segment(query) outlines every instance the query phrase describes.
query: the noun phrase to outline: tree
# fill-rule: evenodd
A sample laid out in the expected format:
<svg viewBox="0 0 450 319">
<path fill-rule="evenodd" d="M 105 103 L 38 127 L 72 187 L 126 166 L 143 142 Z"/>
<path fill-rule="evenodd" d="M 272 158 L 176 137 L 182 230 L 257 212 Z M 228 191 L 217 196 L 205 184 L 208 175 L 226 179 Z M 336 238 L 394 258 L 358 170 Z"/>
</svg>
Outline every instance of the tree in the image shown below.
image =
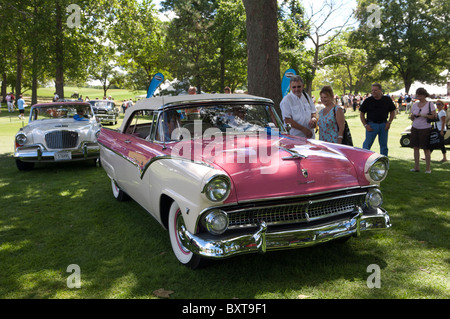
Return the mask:
<svg viewBox="0 0 450 319">
<path fill-rule="evenodd" d="M 114 45 L 118 52 L 117 60 L 119 65 L 127 72 L 129 80 L 127 86 L 137 90 L 147 88 L 154 74 L 158 72 L 167 73 L 167 68 L 165 62 L 166 57 L 165 40 L 162 23 L 156 18 L 156 10 L 150 0 L 139 1 L 135 0 L 120 0 L 115 4 L 114 11 L 114 20 L 111 27 L 107 27 L 108 37 Z M 138 82 L 132 80 L 138 77 Z"/>
<path fill-rule="evenodd" d="M 341 34 L 345 28 L 349 26 L 353 14 L 348 14 L 346 19 L 336 25 L 329 25 L 330 20 L 337 19 L 343 6 L 342 2 L 337 3 L 333 0 L 325 0 L 320 9 L 315 12 L 311 5 L 311 13 L 307 20 L 306 25 L 308 32 L 308 38 L 312 41 L 313 47 L 313 60 L 311 66 L 311 76 L 305 80 L 305 86 L 307 87 L 308 93 L 311 93 L 312 87 L 312 82 L 315 76 L 317 70 L 325 65 L 334 57 L 340 53 L 329 52 L 331 54 L 323 54 L 324 48 L 330 44 L 335 38 Z"/>
<path fill-rule="evenodd" d="M 215 58 L 217 48 L 213 39 L 215 11 L 217 7 L 216 1 L 206 0 L 166 0 L 161 3 L 165 10 L 173 10 L 176 16 L 169 24 L 166 44 L 168 45 L 170 59 L 167 61 L 173 71 L 174 76 L 180 80 L 184 80 L 188 79 L 191 84 L 197 87 L 197 92 L 201 92 L 209 84 L 206 78 L 210 70 L 211 63 Z"/>
<path fill-rule="evenodd" d="M 103 95 L 106 96 L 109 88 L 114 84 L 116 80 L 120 75 L 116 69 L 114 55 L 115 57 L 115 49 L 109 46 L 99 43 L 97 47 L 94 62 L 91 66 L 89 70 L 91 80 L 95 80 L 100 81 L 103 89 Z"/>
<path fill-rule="evenodd" d="M 428 83 L 439 83 L 445 81 L 438 75 L 450 67 L 450 52 L 448 48 L 450 37 L 450 2 L 445 0 L 398 0 L 394 1 L 388 0 L 358 0 L 358 6 L 357 17 L 361 24 L 359 28 L 352 37 L 353 42 L 364 46 L 374 61 L 383 61 L 385 77 L 397 76 L 402 78 L 407 93 L 414 81 L 420 81 Z"/>
<path fill-rule="evenodd" d="M 211 41 L 218 50 L 212 57 L 210 65 L 210 72 L 208 76 L 211 84 L 211 90 L 222 92 L 226 86 L 229 86 L 233 92 L 238 86 L 246 85 L 247 81 L 247 57 L 246 34 L 245 11 L 243 4 L 241 0 L 218 0 L 211 39 Z"/>
<path fill-rule="evenodd" d="M 304 17 L 304 9 L 299 0 L 284 0 L 280 5 L 278 24 L 279 47 L 280 55 L 281 72 L 283 74 L 286 69 L 293 68 L 305 81 L 310 78 L 311 70 L 312 52 L 305 45 L 305 39 L 307 38 L 306 25 L 306 21 Z"/>
<path fill-rule="evenodd" d="M 245 8 L 247 20 L 247 40 L 248 62 L 248 90 L 250 94 L 262 96 L 272 99 L 274 102 L 278 112 L 280 113 L 279 105 L 282 99 L 279 54 L 277 19 L 277 10 L 278 12 L 277 0 L 266 0 L 262 1 L 248 0 L 243 0 Z"/>
</svg>

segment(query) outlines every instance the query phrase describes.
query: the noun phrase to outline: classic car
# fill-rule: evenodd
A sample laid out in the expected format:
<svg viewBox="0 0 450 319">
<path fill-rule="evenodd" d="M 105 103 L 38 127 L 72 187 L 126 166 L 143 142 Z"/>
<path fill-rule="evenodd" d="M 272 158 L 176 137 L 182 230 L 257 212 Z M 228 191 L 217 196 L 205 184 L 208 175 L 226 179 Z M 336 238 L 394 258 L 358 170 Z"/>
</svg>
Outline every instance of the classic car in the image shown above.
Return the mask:
<svg viewBox="0 0 450 319">
<path fill-rule="evenodd" d="M 90 100 L 89 102 L 91 105 L 96 116 L 96 117 L 100 119 L 101 123 L 116 124 L 117 124 L 119 116 L 120 111 L 118 107 L 116 107 L 114 101 L 110 100 Z"/>
<path fill-rule="evenodd" d="M 100 146 L 100 161 L 110 180 L 114 197 L 120 201 L 132 198 L 154 217 L 168 232 L 174 254 L 182 264 L 195 268 L 209 259 L 219 259 L 240 254 L 310 246 L 332 240 L 342 241 L 372 229 L 385 229 L 391 226 L 389 214 L 382 208 L 382 194 L 378 185 L 386 177 L 389 163 L 388 158 L 376 153 L 343 145 L 290 136 L 278 116 L 272 101 L 268 99 L 244 94 L 202 94 L 151 98 L 137 102 L 132 111 L 126 113 L 121 127 L 116 130 L 103 127 L 98 139 Z"/>
<path fill-rule="evenodd" d="M 14 156 L 18 170 L 32 170 L 36 162 L 52 162 L 86 160 L 92 160 L 96 161 L 99 157 L 99 147 L 97 143 L 97 137 L 100 132 L 100 126 L 97 121 L 89 103 L 79 102 L 57 102 L 53 103 L 36 104 L 30 109 L 29 123 L 25 127 L 21 128 L 15 136 L 15 149 Z"/>
</svg>

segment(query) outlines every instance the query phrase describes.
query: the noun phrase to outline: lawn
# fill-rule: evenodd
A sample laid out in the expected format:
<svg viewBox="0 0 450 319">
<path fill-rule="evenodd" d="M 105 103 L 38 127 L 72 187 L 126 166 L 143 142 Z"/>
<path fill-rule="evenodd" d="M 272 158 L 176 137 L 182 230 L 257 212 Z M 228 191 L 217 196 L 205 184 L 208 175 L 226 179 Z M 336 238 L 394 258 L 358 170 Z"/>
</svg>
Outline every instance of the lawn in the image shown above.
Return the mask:
<svg viewBox="0 0 450 319">
<path fill-rule="evenodd" d="M 23 298 L 51 299 L 56 298 L 160 298 L 156 291 L 162 288 L 173 299 L 223 298 L 256 299 L 330 299 L 338 298 L 363 299 L 448 299 L 450 295 L 449 268 L 449 233 L 450 207 L 448 200 L 450 185 L 450 163 L 438 163 L 441 158 L 440 150 L 432 153 L 432 174 L 412 173 L 412 150 L 400 147 L 400 132 L 411 123 L 405 114 L 399 114 L 391 127 L 389 142 L 391 166 L 389 175 L 381 186 L 384 196 L 384 206 L 390 214 L 393 227 L 386 231 L 367 233 L 344 244 L 332 243 L 304 249 L 241 256 L 213 263 L 210 267 L 193 271 L 179 264 L 171 251 L 168 234 L 158 223 L 135 202 L 116 202 L 111 193 L 109 180 L 102 168 L 94 167 L 92 163 L 40 164 L 31 172 L 18 172 L 12 157 L 14 135 L 22 124 L 16 113 L 11 117 L 3 104 L 0 122 L 0 299 Z M 356 146 L 361 146 L 365 134 L 357 113 L 350 110 L 346 114 Z M 368 288 L 368 265 L 380 266 L 380 288 Z M 81 288 L 68 288 L 67 281 L 73 273 L 67 267 L 72 264 L 79 265 Z M 376 141 L 373 150 L 380 150 Z"/>
</svg>

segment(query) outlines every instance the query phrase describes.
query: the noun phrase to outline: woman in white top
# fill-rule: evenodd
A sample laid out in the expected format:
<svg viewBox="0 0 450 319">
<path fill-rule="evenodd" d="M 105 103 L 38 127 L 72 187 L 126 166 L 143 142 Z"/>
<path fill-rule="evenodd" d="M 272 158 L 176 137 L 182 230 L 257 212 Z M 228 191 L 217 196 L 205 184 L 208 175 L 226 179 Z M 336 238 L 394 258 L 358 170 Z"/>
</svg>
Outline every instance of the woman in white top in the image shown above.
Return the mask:
<svg viewBox="0 0 450 319">
<path fill-rule="evenodd" d="M 436 106 L 438 110 L 438 114 L 437 114 L 439 121 L 435 123 L 442 136 L 445 136 L 447 128 L 446 125 L 447 118 L 446 117 L 446 112 L 443 108 L 444 104 L 441 100 L 436 101 Z M 442 160 L 439 162 L 445 162 L 447 161 L 446 154 L 446 148 L 444 144 L 441 149 L 443 156 Z"/>
</svg>

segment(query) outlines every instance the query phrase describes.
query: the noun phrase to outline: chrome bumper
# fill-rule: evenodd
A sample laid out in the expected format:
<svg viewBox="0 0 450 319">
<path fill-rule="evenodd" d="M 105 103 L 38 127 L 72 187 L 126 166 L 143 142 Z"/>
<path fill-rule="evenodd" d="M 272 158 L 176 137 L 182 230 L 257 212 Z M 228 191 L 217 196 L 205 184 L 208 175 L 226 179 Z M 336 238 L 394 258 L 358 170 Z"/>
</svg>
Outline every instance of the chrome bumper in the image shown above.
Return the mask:
<svg viewBox="0 0 450 319">
<path fill-rule="evenodd" d="M 179 234 L 183 245 L 195 254 L 205 257 L 218 259 L 229 257 L 240 254 L 258 252 L 263 253 L 269 250 L 275 250 L 306 247 L 336 239 L 351 236 L 359 236 L 361 232 L 368 230 L 381 229 L 385 229 L 391 227 L 390 218 L 386 211 L 378 209 L 376 213 L 368 215 L 363 214 L 362 208 L 357 208 L 353 213 L 353 217 L 351 217 L 326 224 L 317 225 L 317 226 L 277 231 L 278 230 L 271 231 L 263 220 L 260 223 L 259 228 L 255 233 L 251 234 L 232 235 L 227 237 L 219 237 L 208 234 L 204 234 L 194 235 L 181 226 Z"/>
<path fill-rule="evenodd" d="M 14 154 L 14 158 L 20 160 L 24 162 L 59 162 L 65 160 L 55 160 L 55 154 L 61 152 L 71 152 L 71 160 L 67 160 L 70 161 L 85 160 L 99 158 L 100 154 L 100 147 L 96 144 L 89 142 L 83 142 L 79 148 L 75 149 L 64 149 L 53 151 L 46 150 L 42 144 L 38 144 L 30 145 L 23 147 L 18 147 Z"/>
<path fill-rule="evenodd" d="M 118 116 L 114 114 L 96 114 L 96 117 L 102 122 L 113 122 L 117 120 L 118 118 Z"/>
</svg>

